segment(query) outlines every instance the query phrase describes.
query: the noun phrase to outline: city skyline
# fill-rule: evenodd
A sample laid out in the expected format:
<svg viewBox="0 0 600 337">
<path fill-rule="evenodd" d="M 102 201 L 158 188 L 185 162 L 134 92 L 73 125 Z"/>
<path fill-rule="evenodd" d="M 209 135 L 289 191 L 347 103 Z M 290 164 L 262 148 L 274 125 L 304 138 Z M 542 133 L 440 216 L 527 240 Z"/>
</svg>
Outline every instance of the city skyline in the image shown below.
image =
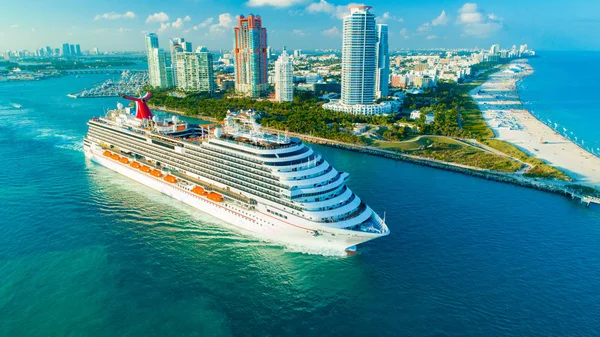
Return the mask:
<svg viewBox="0 0 600 337">
<path fill-rule="evenodd" d="M 82 50 L 92 50 L 95 46 L 102 50 L 127 51 L 144 51 L 144 44 L 137 38 L 151 32 L 156 32 L 162 44 L 166 45 L 169 38 L 184 35 L 195 45 L 205 45 L 211 50 L 232 48 L 227 38 L 236 21 L 236 17 L 243 13 L 260 15 L 268 24 L 269 45 L 278 50 L 285 44 L 291 49 L 337 49 L 341 42 L 341 18 L 347 11 L 347 2 L 321 0 L 317 1 L 293 0 L 203 1 L 181 0 L 166 4 L 156 1 L 143 2 L 139 1 L 94 3 L 81 3 L 65 0 L 60 7 L 70 7 L 70 12 L 60 11 L 56 4 L 39 3 L 40 10 L 25 18 L 20 16 L 28 4 L 14 2 L 4 5 L 0 18 L 0 50 L 35 50 L 47 46 L 58 46 L 66 41 L 81 40 Z M 591 34 L 600 23 L 587 13 L 596 13 L 600 5 L 576 0 L 569 3 L 568 8 L 555 1 L 546 2 L 542 13 L 538 3 L 518 4 L 520 10 L 515 12 L 516 0 L 500 4 L 489 1 L 470 3 L 462 1 L 393 4 L 378 0 L 364 2 L 372 7 L 378 22 L 388 24 L 390 49 L 409 48 L 461 48 L 484 47 L 496 43 L 504 45 L 513 43 L 535 45 L 539 49 L 600 49 L 600 42 Z M 540 13 L 532 18 L 531 13 Z"/>
</svg>

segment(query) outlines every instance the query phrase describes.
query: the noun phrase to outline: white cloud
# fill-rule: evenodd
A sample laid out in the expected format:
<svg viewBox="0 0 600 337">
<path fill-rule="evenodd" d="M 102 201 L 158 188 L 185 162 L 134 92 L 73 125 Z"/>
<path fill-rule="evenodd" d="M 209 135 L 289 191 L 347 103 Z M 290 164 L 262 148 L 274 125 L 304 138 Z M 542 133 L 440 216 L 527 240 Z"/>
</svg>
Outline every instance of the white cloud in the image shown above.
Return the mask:
<svg viewBox="0 0 600 337">
<path fill-rule="evenodd" d="M 161 23 L 161 25 L 159 29 L 158 30 L 159 32 L 163 32 L 170 28 L 171 27 L 171 23 L 167 23 L 169 22 L 165 23 Z"/>
<path fill-rule="evenodd" d="M 226 29 L 230 29 L 233 28 L 233 19 L 234 17 L 229 13 L 223 13 L 219 15 L 219 19 L 218 23 L 217 23 L 210 25 L 210 31 L 214 33 L 219 33 L 225 31 Z"/>
<path fill-rule="evenodd" d="M 14 24 L 9 26 L 11 27 L 9 28 L 14 28 L 12 29 L 17 28 L 20 26 L 18 24 Z"/>
<path fill-rule="evenodd" d="M 434 26 L 442 25 L 446 25 L 448 23 L 449 19 L 444 9 L 439 16 L 432 20 L 431 24 Z"/>
<path fill-rule="evenodd" d="M 184 22 L 188 22 L 191 21 L 191 17 L 188 15 L 189 16 L 185 16 L 183 20 Z"/>
<path fill-rule="evenodd" d="M 335 37 L 340 35 L 340 32 L 336 25 L 332 27 L 332 28 L 321 31 L 322 35 L 330 37 Z"/>
<path fill-rule="evenodd" d="M 404 20 L 403 18 L 399 18 L 395 16 L 390 14 L 389 12 L 385 12 L 380 16 L 376 17 L 377 22 L 382 24 L 391 21 L 404 22 Z"/>
<path fill-rule="evenodd" d="M 409 39 L 409 34 L 407 29 L 405 28 L 404 28 L 400 31 L 400 35 L 405 39 Z"/>
<path fill-rule="evenodd" d="M 105 19 L 109 20 L 126 19 L 132 19 L 136 17 L 135 13 L 131 11 L 125 12 L 127 13 L 120 14 L 116 12 L 112 11 L 107 13 L 101 14 L 95 16 L 94 20 L 98 20 Z"/>
<path fill-rule="evenodd" d="M 128 28 L 124 28 L 122 27 L 117 30 L 119 33 L 122 33 L 127 32 L 132 30 Z"/>
<path fill-rule="evenodd" d="M 309 12 L 312 13 L 333 13 L 335 10 L 335 6 L 331 4 L 324 0 L 320 0 L 320 2 L 316 3 L 312 3 L 305 9 Z"/>
<path fill-rule="evenodd" d="M 146 23 L 155 22 L 164 22 L 169 20 L 169 16 L 165 13 L 163 12 L 159 12 L 161 13 L 155 13 L 151 15 L 150 14 L 146 20 Z"/>
<path fill-rule="evenodd" d="M 192 31 L 192 30 L 197 31 L 203 28 L 209 27 L 213 22 L 214 20 L 215 19 L 211 17 L 209 18 L 208 18 L 199 24 L 192 27 L 184 31 L 187 32 L 185 33 Z M 185 19 L 184 20 L 185 22 Z"/>
<path fill-rule="evenodd" d="M 305 0 L 250 0 L 246 2 L 246 5 L 250 7 L 257 7 L 270 6 L 274 7 L 283 8 L 293 6 L 299 4 L 305 3 L 307 1 Z"/>
<path fill-rule="evenodd" d="M 481 22 L 483 18 L 482 14 L 477 10 L 477 4 L 473 3 L 465 3 L 459 10 L 458 23 L 464 24 L 477 23 Z"/>
<path fill-rule="evenodd" d="M 177 18 L 177 20 L 171 23 L 171 26 L 176 29 L 181 29 L 183 27 L 184 23 L 184 19 L 180 18 Z"/>
<path fill-rule="evenodd" d="M 202 28 L 210 26 L 214 20 L 214 18 L 210 17 L 198 25 L 197 27 L 201 27 Z M 195 27 L 193 28 L 196 30 L 198 30 Z"/>
<path fill-rule="evenodd" d="M 32 33 L 33 32 L 36 32 L 36 29 L 35 28 L 31 28 Z"/>
<path fill-rule="evenodd" d="M 355 3 L 351 3 L 347 5 L 339 5 L 337 6 L 330 3 L 325 0 L 321 0 L 315 3 L 311 3 L 306 9 L 307 12 L 315 14 L 316 13 L 325 13 L 337 18 L 341 20 L 350 13 L 348 7 L 354 5 L 359 5 Z"/>
<path fill-rule="evenodd" d="M 307 35 L 304 31 L 297 29 L 296 29 L 292 31 L 293 34 L 300 37 L 303 37 Z"/>
<path fill-rule="evenodd" d="M 432 34 L 430 35 L 429 35 L 425 38 L 428 40 L 436 39 L 437 37 L 437 36 Z"/>
<path fill-rule="evenodd" d="M 429 22 L 425 23 L 420 26 L 419 26 L 417 30 L 422 33 L 427 32 L 431 29 L 431 26 Z"/>
<path fill-rule="evenodd" d="M 465 3 L 458 11 L 457 24 L 462 25 L 464 30 L 464 34 L 476 37 L 484 38 L 501 29 L 503 25 L 502 19 L 493 14 L 486 15 L 483 11 L 479 10 L 476 3 Z"/>
</svg>

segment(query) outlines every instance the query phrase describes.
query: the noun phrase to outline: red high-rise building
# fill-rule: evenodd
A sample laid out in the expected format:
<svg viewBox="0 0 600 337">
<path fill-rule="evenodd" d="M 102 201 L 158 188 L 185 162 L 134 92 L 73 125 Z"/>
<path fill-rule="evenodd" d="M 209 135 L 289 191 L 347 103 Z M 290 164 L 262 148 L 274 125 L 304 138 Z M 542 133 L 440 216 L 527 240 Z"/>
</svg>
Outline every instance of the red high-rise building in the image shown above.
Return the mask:
<svg viewBox="0 0 600 337">
<path fill-rule="evenodd" d="M 265 93 L 268 88 L 267 59 L 267 35 L 266 30 L 262 25 L 261 16 L 251 14 L 246 17 L 242 15 L 238 18 L 238 26 L 234 28 L 234 47 L 233 51 L 235 59 L 235 85 L 236 91 L 250 97 L 259 97 Z"/>
</svg>

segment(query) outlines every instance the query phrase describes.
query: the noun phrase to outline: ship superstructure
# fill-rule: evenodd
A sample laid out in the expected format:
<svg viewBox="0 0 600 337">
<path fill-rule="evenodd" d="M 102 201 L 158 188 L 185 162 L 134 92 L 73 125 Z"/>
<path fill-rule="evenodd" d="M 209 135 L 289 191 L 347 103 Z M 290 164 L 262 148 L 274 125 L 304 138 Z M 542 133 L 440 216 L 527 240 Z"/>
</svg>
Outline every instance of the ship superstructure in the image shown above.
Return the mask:
<svg viewBox="0 0 600 337">
<path fill-rule="evenodd" d="M 200 125 L 190 124 L 175 117 L 161 119 L 152 115 L 145 102 L 152 96 L 148 94 L 142 98 L 124 97 L 136 102 L 135 112 L 119 104 L 117 109 L 111 110 L 103 117 L 91 119 L 84 145 L 86 156 L 107 167 L 234 225 L 250 231 L 268 240 L 299 247 L 353 251 L 357 244 L 389 234 L 386 224 L 377 214 L 346 186 L 347 173 L 338 171 L 299 139 L 282 134 L 266 133 L 257 122 L 255 113 L 251 111 L 229 112 L 222 125 Z"/>
</svg>

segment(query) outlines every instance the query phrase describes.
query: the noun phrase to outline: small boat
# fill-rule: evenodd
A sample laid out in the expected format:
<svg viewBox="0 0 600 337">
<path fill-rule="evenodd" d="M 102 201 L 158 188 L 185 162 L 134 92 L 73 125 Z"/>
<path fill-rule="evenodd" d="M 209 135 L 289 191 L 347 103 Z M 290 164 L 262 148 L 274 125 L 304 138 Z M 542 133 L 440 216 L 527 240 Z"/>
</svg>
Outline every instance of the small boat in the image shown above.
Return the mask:
<svg viewBox="0 0 600 337">
<path fill-rule="evenodd" d="M 22 105 L 17 103 L 10 103 L 10 105 L 17 109 L 23 108 L 22 107 Z"/>
</svg>

